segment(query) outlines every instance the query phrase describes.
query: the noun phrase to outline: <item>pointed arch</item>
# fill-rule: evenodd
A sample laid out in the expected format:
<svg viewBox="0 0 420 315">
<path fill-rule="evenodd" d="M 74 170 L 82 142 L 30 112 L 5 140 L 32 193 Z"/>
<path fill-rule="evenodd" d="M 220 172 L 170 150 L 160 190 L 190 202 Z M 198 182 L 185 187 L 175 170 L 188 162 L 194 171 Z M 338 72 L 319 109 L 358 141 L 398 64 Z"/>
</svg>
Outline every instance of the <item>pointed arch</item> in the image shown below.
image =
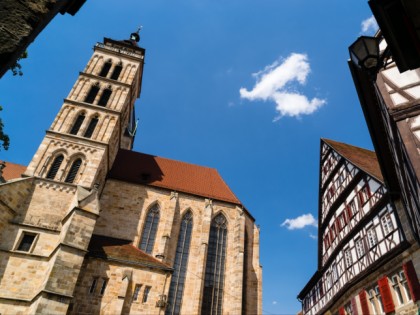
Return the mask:
<svg viewBox="0 0 420 315">
<path fill-rule="evenodd" d="M 153 249 L 154 244 L 158 225 L 160 216 L 160 205 L 156 202 L 150 207 L 146 216 L 145 221 L 143 228 L 141 239 L 139 246 L 140 249 L 149 254 L 151 254 Z"/>
<path fill-rule="evenodd" d="M 46 176 L 47 179 L 53 179 L 55 178 L 60 167 L 64 159 L 64 155 L 62 154 L 58 154 L 60 155 L 57 155 L 52 163 Z"/>
<path fill-rule="evenodd" d="M 67 183 L 73 183 L 79 171 L 80 167 L 82 164 L 82 158 L 78 157 L 80 158 L 75 159 L 72 164 L 67 174 L 65 181 Z"/>
<path fill-rule="evenodd" d="M 95 82 L 91 87 L 86 97 L 85 98 L 84 102 L 92 104 L 94 101 L 99 91 L 100 87 L 100 86 L 98 82 Z"/>
<path fill-rule="evenodd" d="M 176 251 L 173 268 L 174 270 L 171 280 L 168 296 L 168 307 L 166 308 L 165 315 L 175 315 L 180 314 L 180 312 L 184 287 L 189 254 L 193 224 L 193 216 L 192 212 L 189 208 L 182 217 L 179 236 L 178 239 Z"/>
<path fill-rule="evenodd" d="M 108 87 L 104 89 L 98 102 L 98 105 L 101 106 L 106 106 L 109 100 L 112 93 L 112 89 L 110 85 Z"/>
<path fill-rule="evenodd" d="M 69 132 L 70 134 L 77 135 L 77 134 L 80 129 L 80 128 L 84 121 L 86 113 L 83 111 L 77 115 L 77 116 Z"/>
<path fill-rule="evenodd" d="M 112 65 L 112 60 L 110 59 L 108 59 L 103 65 L 101 70 L 99 74 L 99 76 L 104 77 L 106 77 Z"/>
<path fill-rule="evenodd" d="M 202 315 L 222 315 L 222 309 L 224 285 L 224 276 L 226 252 L 227 234 L 227 218 L 220 212 L 213 218 L 210 229 L 205 274 L 204 287 L 202 303 Z"/>
</svg>

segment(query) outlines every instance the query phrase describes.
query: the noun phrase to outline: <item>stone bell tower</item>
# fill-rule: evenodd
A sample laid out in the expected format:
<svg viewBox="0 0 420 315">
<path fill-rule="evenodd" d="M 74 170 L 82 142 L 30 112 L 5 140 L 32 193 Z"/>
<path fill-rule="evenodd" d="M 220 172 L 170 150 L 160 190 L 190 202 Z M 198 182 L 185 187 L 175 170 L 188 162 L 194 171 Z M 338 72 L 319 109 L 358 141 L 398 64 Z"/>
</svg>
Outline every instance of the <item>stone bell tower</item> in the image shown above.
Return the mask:
<svg viewBox="0 0 420 315">
<path fill-rule="evenodd" d="M 84 71 L 80 73 L 77 80 L 35 155 L 25 172 L 25 176 L 35 176 L 68 183 L 73 183 L 91 189 L 95 184 L 101 186 L 107 173 L 110 169 L 119 148 L 131 149 L 136 131 L 136 124 L 134 116 L 134 103 L 140 94 L 145 50 L 137 45 L 139 38 L 138 33 L 132 33 L 129 40 L 118 41 L 106 38 L 103 43 L 97 43 L 94 48 L 94 53 Z"/>
<path fill-rule="evenodd" d="M 105 38 L 103 43 L 96 43 L 94 52 L 85 69 L 79 76 L 37 151 L 21 179 L 12 180 L 0 185 L 0 313 L 48 313 L 65 314 L 72 299 L 74 289 L 100 209 L 98 193 L 103 187 L 107 175 L 120 148 L 131 150 L 136 130 L 134 103 L 140 94 L 145 52 L 138 44 L 140 38 L 138 33 L 132 33 L 128 40 L 116 40 Z"/>
</svg>

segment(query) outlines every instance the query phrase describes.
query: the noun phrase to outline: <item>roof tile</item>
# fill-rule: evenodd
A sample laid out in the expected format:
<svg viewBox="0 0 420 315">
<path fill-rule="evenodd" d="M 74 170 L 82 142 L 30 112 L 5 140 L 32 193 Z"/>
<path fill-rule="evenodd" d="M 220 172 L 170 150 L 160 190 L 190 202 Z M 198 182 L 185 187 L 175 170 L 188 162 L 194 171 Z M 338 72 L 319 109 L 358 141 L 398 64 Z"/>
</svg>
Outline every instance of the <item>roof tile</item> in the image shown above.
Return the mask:
<svg viewBox="0 0 420 315">
<path fill-rule="evenodd" d="M 242 204 L 224 181 L 216 169 L 155 156 L 137 152 L 120 149 L 113 166 L 109 174 L 110 178 L 157 187 L 164 188 L 232 203 L 240 205 Z"/>
</svg>

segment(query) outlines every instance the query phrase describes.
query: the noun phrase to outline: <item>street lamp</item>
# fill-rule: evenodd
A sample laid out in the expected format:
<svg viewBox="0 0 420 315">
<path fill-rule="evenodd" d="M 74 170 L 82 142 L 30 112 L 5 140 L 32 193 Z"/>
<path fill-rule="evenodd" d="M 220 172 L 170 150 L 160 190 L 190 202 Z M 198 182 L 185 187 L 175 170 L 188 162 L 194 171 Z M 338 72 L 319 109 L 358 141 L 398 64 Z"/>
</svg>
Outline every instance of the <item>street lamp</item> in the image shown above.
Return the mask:
<svg viewBox="0 0 420 315">
<path fill-rule="evenodd" d="M 361 36 L 349 47 L 350 57 L 353 63 L 360 68 L 371 73 L 376 73 L 376 70 L 382 66 L 383 60 L 380 55 L 379 44 L 381 39 L 377 37 Z"/>
</svg>

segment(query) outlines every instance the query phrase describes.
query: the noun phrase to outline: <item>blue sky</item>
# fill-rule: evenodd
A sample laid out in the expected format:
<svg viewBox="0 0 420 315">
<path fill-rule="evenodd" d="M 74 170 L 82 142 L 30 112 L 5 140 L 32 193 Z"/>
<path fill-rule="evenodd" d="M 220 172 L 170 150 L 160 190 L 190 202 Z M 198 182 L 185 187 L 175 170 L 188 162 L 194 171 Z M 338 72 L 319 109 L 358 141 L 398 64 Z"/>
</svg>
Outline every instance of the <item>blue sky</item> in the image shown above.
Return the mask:
<svg viewBox="0 0 420 315">
<path fill-rule="evenodd" d="M 75 16 L 57 16 L 28 49 L 29 58 L 22 62 L 24 76 L 14 78 L 9 71 L 0 81 L 0 103 L 4 109 L 0 114 L 11 140 L 9 151 L 0 151 L 0 159 L 27 165 L 32 157 L 77 77 L 91 56 L 93 45 L 106 37 L 125 40 L 139 25 L 143 25 L 140 44 L 146 51 L 142 94 L 136 105 L 136 115 L 140 119 L 134 150 L 216 168 L 238 197 L 255 217 L 261 229 L 260 257 L 263 268 L 263 314 L 296 314 L 301 308 L 296 296 L 316 270 L 317 252 L 317 232 L 320 138 L 327 138 L 371 149 L 371 142 L 347 64 L 349 46 L 363 32 L 372 34 L 373 28 L 362 31 L 362 23 L 372 16 L 367 1 L 333 0 L 230 0 L 226 1 L 188 0 L 171 1 L 155 0 L 135 1 L 88 0 Z"/>
</svg>

